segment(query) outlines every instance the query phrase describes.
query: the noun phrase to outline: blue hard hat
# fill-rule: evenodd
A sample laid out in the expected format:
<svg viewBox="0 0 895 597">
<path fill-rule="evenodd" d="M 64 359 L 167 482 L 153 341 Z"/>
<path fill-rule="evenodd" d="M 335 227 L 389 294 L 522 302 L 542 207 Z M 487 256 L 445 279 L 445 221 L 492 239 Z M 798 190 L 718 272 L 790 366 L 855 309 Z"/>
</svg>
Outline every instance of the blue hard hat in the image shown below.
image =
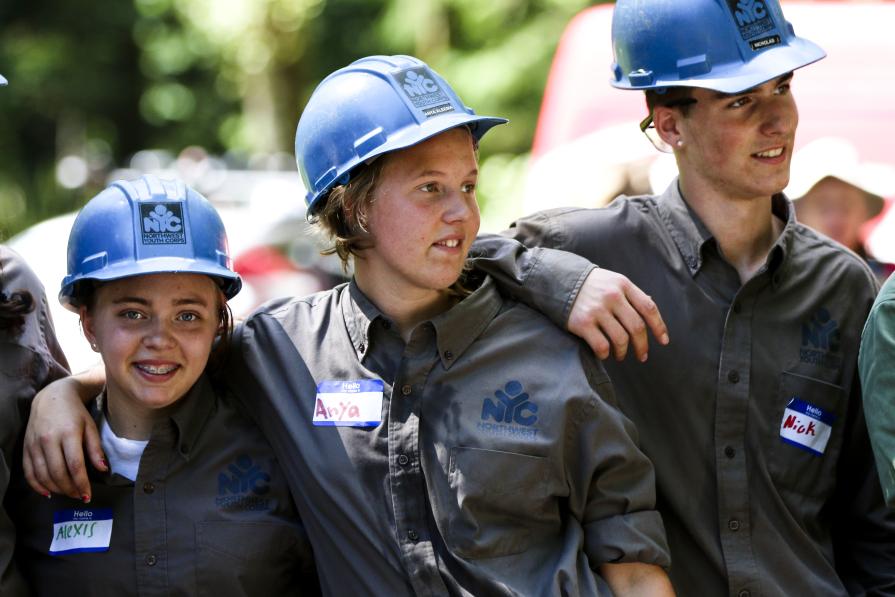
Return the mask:
<svg viewBox="0 0 895 597">
<path fill-rule="evenodd" d="M 613 12 L 612 33 L 614 56 L 612 86 L 623 89 L 645 90 L 679 86 L 699 87 L 727 93 L 736 93 L 752 88 L 823 58 L 826 53 L 813 42 L 796 36 L 792 27 L 784 18 L 778 0 L 618 0 Z"/>
<path fill-rule="evenodd" d="M 226 233 L 221 218 L 213 206 L 200 194 L 180 181 L 162 180 L 150 174 L 136 180 L 114 182 L 87 203 L 77 216 L 70 233 L 67 254 L 67 274 L 63 280 L 58 300 L 69 309 L 77 309 L 85 281 L 103 282 L 139 275 L 162 273 L 194 273 L 207 275 L 217 279 L 227 299 L 236 295 L 242 286 L 241 279 L 232 269 Z"/>
<path fill-rule="evenodd" d="M 328 76 L 316 88 L 302 114 L 296 130 L 295 149 L 298 168 L 308 192 L 306 197 L 309 215 L 321 207 L 322 201 L 333 187 L 347 182 L 353 169 L 377 156 L 414 145 L 452 128 L 467 125 L 477 141 L 494 125 L 506 123 L 507 119 L 476 115 L 472 109 L 466 107 L 447 82 L 425 63 L 413 57 L 398 55 L 394 56 L 372 56 L 360 59 Z"/>
</svg>

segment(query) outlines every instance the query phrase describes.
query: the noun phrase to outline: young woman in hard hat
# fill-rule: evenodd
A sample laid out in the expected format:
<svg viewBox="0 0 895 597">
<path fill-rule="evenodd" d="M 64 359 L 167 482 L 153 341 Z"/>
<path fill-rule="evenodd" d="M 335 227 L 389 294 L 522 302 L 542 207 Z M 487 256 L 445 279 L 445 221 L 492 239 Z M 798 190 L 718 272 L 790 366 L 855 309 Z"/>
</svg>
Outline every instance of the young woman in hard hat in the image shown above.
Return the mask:
<svg viewBox="0 0 895 597">
<path fill-rule="evenodd" d="M 362 59 L 330 75 L 318 86 L 303 112 L 296 133 L 296 159 L 307 187 L 310 217 L 333 241 L 333 251 L 354 268 L 354 281 L 323 294 L 274 303 L 248 320 L 240 335 L 237 383 L 245 390 L 268 394 L 258 415 L 273 443 L 301 457 L 303 496 L 297 499 L 304 518 L 315 519 L 309 531 L 324 586 L 328 591 L 435 594 L 602 594 L 608 582 L 616 594 L 669 594 L 662 523 L 653 510 L 651 468 L 631 437 L 633 430 L 614 405 L 611 384 L 592 354 L 533 310 L 502 298 L 490 277 L 464 274 L 467 253 L 479 230 L 477 142 L 502 119 L 476 115 L 430 67 L 413 57 L 378 56 Z M 339 573 L 326 564 L 339 554 L 358 568 Z"/>
<path fill-rule="evenodd" d="M 504 119 L 476 116 L 427 64 L 406 56 L 364 58 L 330 75 L 317 88 L 302 115 L 296 135 L 296 156 L 308 190 L 309 214 L 333 240 L 335 252 L 355 266 L 353 282 L 307 298 L 276 301 L 265 306 L 235 332 L 226 378 L 252 405 L 253 412 L 286 469 L 314 552 L 324 594 L 603 594 L 611 586 L 615 594 L 670 595 L 663 525 L 654 509 L 652 468 L 637 448 L 630 423 L 616 410 L 610 382 L 588 348 L 531 310 L 501 297 L 490 277 L 463 274 L 467 253 L 480 225 L 476 199 L 478 139 Z"/>
<path fill-rule="evenodd" d="M 242 287 L 238 275 L 231 270 L 226 235 L 218 213 L 203 197 L 182 183 L 146 176 L 133 182 L 117 181 L 90 201 L 79 213 L 69 238 L 68 271 L 59 296 L 65 306 L 80 315 L 84 335 L 105 363 L 105 389 L 89 404 L 91 415 L 99 428 L 109 470 L 92 475 L 93 495 L 79 500 L 61 496 L 40 496 L 22 487 L 16 500 L 17 552 L 23 574 L 37 595 L 132 595 L 148 593 L 264 596 L 302 594 L 302 579 L 312 578 L 311 593 L 316 593 L 312 573 L 304 577 L 303 563 L 311 564 L 304 537 L 284 476 L 270 446 L 239 404 L 227 395 L 210 369 L 214 364 L 213 342 L 223 351 L 232 326 L 226 302 Z"/>
</svg>

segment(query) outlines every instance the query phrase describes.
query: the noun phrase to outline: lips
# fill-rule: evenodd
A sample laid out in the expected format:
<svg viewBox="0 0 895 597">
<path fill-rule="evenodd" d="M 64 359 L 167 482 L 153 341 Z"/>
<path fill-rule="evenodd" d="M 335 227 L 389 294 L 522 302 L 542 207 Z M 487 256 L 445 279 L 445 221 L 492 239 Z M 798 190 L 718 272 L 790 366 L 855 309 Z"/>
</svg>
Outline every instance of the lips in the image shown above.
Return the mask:
<svg viewBox="0 0 895 597">
<path fill-rule="evenodd" d="M 180 369 L 180 365 L 173 363 L 158 363 L 138 362 L 133 365 L 144 379 L 152 381 L 166 381 L 172 377 Z"/>
</svg>

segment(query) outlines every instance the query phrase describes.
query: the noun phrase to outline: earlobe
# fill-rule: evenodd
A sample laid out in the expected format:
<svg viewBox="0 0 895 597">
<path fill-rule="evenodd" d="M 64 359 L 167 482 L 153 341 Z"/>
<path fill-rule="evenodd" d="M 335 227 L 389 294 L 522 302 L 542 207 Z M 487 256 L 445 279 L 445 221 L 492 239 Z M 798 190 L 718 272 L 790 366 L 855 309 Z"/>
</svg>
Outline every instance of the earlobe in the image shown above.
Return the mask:
<svg viewBox="0 0 895 597">
<path fill-rule="evenodd" d="M 93 322 L 86 307 L 82 306 L 79 310 L 80 322 L 81 329 L 91 348 L 95 352 L 99 352 L 94 331 L 92 326 Z"/>
<path fill-rule="evenodd" d="M 656 106 L 654 109 L 654 125 L 657 133 L 662 140 L 670 146 L 679 148 L 683 146 L 683 141 L 678 121 L 679 115 L 676 111 L 671 108 L 664 106 Z"/>
</svg>

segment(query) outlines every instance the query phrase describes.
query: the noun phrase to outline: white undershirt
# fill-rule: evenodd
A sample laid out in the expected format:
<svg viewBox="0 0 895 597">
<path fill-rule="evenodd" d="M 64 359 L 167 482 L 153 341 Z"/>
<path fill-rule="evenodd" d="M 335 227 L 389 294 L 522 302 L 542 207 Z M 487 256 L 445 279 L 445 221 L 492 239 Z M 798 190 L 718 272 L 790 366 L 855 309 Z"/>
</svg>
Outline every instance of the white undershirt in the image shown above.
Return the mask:
<svg viewBox="0 0 895 597">
<path fill-rule="evenodd" d="M 106 417 L 103 417 L 101 432 L 101 443 L 112 472 L 122 476 L 132 481 L 136 480 L 142 454 L 149 440 L 134 440 L 118 437 L 111 428 Z"/>
</svg>

